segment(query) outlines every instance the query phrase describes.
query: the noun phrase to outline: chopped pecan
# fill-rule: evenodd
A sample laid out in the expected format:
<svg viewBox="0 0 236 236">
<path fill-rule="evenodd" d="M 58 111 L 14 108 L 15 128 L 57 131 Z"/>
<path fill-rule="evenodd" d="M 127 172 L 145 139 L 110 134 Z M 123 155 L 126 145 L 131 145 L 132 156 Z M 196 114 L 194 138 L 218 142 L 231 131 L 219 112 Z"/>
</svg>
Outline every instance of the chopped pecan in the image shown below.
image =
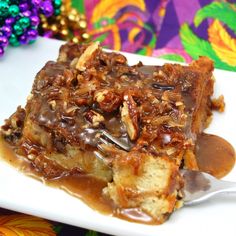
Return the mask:
<svg viewBox="0 0 236 236">
<path fill-rule="evenodd" d="M 123 106 L 121 109 L 121 119 L 124 124 L 125 124 L 127 131 L 128 134 L 131 140 L 133 140 L 137 139 L 139 132 L 138 119 L 139 121 L 139 114 L 136 103 L 130 93 L 129 92 L 124 94 L 124 99 Z"/>
<path fill-rule="evenodd" d="M 80 71 L 85 71 L 86 67 L 86 62 L 91 59 L 91 58 L 94 53 L 99 47 L 99 42 L 96 42 L 88 46 L 84 52 L 78 59 L 78 60 L 73 63 L 74 59 L 72 62 L 72 66 L 73 65 L 75 64 L 75 68 L 79 70 Z"/>
<path fill-rule="evenodd" d="M 80 86 L 77 90 L 76 88 L 75 95 L 81 96 L 84 95 L 88 93 L 92 93 L 96 90 L 98 86 L 98 82 L 95 80 L 90 81 L 84 82 L 82 86 Z"/>
<path fill-rule="evenodd" d="M 223 112 L 225 108 L 224 96 L 222 95 L 217 98 L 213 99 L 212 98 L 211 107 L 212 109 L 220 112 Z"/>
<path fill-rule="evenodd" d="M 158 126 L 163 124 L 164 123 L 168 123 L 171 119 L 171 117 L 167 115 L 162 115 L 164 116 L 158 116 L 154 117 L 151 121 L 151 124 L 154 126 Z"/>
<path fill-rule="evenodd" d="M 113 53 L 113 55 L 112 60 L 114 64 L 125 64 L 127 61 L 126 57 L 121 54 Z"/>
<path fill-rule="evenodd" d="M 6 120 L 4 125 L 1 127 L 0 128 L 0 132 L 6 140 L 10 141 L 11 143 L 15 143 L 18 141 L 22 134 L 22 130 L 24 126 L 25 116 L 25 109 L 23 109 L 20 107 L 18 107 L 16 112 L 7 120 Z"/>
<path fill-rule="evenodd" d="M 94 99 L 99 105 L 102 110 L 107 112 L 111 112 L 117 109 L 121 104 L 122 100 L 120 95 L 116 93 L 112 90 L 106 89 L 101 89 L 103 90 L 96 91 L 94 94 Z"/>
<path fill-rule="evenodd" d="M 74 97 L 73 100 L 75 103 L 75 104 L 79 106 L 88 105 L 89 103 L 88 99 L 79 97 Z"/>
<path fill-rule="evenodd" d="M 169 91 L 165 91 L 162 96 L 162 100 L 165 101 L 177 103 L 175 102 L 182 102 L 182 99 L 181 94 L 177 93 L 178 92 Z"/>
<path fill-rule="evenodd" d="M 92 125 L 92 126 L 96 127 L 99 126 L 100 123 L 104 121 L 104 117 L 100 114 L 92 110 L 88 110 L 90 111 L 86 112 L 85 117 L 85 119 L 91 123 Z"/>
<path fill-rule="evenodd" d="M 127 61 L 126 57 L 120 54 L 113 52 L 109 54 L 108 53 L 104 53 L 100 55 L 100 61 L 101 65 L 112 66 L 120 64 L 126 64 L 127 62 Z"/>
<path fill-rule="evenodd" d="M 65 69 L 64 72 L 64 76 L 66 79 L 66 84 L 68 87 L 72 86 L 76 87 L 78 85 L 78 81 L 76 77 L 76 75 L 73 70 Z"/>
</svg>

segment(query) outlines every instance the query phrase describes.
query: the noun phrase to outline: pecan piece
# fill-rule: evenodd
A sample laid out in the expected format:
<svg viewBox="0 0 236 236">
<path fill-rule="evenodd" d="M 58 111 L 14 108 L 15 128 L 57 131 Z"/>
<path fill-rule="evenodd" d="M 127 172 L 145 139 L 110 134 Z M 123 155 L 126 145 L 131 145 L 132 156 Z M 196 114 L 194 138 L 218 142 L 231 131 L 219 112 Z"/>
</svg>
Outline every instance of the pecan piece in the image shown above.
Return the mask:
<svg viewBox="0 0 236 236">
<path fill-rule="evenodd" d="M 128 134 L 131 140 L 133 140 L 137 139 L 139 132 L 138 119 L 139 121 L 139 114 L 136 103 L 135 102 L 133 98 L 129 93 L 125 93 L 124 95 L 124 99 L 123 106 L 121 109 L 121 119 L 124 124 L 125 124 L 127 131 Z"/>
<path fill-rule="evenodd" d="M 94 94 L 94 100 L 98 103 L 100 108 L 104 111 L 107 112 L 111 112 L 117 109 L 121 104 L 122 100 L 120 95 L 114 92 L 114 91 L 110 89 L 111 90 L 105 89 L 101 89 L 103 90 L 96 91 Z"/>
<path fill-rule="evenodd" d="M 86 69 L 86 62 L 90 60 L 95 52 L 99 49 L 99 42 L 95 42 L 93 43 L 87 47 L 83 54 L 78 58 L 76 58 L 71 62 L 71 66 L 74 67 L 80 71 L 85 71 Z"/>
<path fill-rule="evenodd" d="M 93 127 L 98 127 L 100 123 L 104 121 L 104 117 L 100 114 L 92 110 L 88 110 L 90 111 L 86 112 L 85 117 L 86 120 L 91 123 Z"/>
</svg>

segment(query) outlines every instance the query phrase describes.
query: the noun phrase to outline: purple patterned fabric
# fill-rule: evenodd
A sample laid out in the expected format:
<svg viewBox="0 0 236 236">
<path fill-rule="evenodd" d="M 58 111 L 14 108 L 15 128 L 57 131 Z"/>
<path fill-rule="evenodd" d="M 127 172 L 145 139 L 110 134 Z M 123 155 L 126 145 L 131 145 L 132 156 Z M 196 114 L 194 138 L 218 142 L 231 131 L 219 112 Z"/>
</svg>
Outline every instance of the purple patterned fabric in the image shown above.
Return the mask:
<svg viewBox="0 0 236 236">
<path fill-rule="evenodd" d="M 191 1 L 187 0 L 128 0 L 130 1 L 118 0 L 111 1 L 105 0 L 94 0 L 92 1 L 85 1 L 86 14 L 88 18 L 89 30 L 94 40 L 100 41 L 102 45 L 112 49 L 153 56 L 160 57 L 173 60 L 189 62 L 193 59 L 197 59 L 200 56 L 208 56 L 215 62 L 215 66 L 219 68 L 236 71 L 235 52 L 234 38 L 235 38 L 236 27 L 234 21 L 236 14 L 235 1 L 228 1 L 200 0 Z"/>
</svg>

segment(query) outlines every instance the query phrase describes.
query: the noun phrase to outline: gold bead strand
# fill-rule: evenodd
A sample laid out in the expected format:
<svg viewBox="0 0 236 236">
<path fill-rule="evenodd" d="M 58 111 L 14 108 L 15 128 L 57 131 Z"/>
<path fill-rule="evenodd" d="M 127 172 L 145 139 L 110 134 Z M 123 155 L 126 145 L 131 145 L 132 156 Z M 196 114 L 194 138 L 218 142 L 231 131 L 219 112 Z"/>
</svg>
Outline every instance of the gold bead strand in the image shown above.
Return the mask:
<svg viewBox="0 0 236 236">
<path fill-rule="evenodd" d="M 63 0 L 62 5 L 60 9 L 61 13 L 57 16 L 53 16 L 49 18 L 47 18 L 44 16 L 40 15 L 41 23 L 39 29 L 40 34 L 43 35 L 47 33 L 48 33 L 49 37 L 51 37 L 68 41 L 71 41 L 75 43 L 79 43 L 82 42 L 87 41 L 91 38 L 87 31 L 87 22 L 84 14 L 80 14 L 76 9 L 71 6 L 71 1 L 69 0 Z"/>
</svg>

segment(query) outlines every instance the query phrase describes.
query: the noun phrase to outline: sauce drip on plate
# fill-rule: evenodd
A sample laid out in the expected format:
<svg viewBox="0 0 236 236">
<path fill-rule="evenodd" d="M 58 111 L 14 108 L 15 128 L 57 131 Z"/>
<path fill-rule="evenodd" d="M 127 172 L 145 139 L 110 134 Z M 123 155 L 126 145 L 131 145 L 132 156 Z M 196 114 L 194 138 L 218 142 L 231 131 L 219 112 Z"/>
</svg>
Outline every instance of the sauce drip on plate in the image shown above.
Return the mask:
<svg viewBox="0 0 236 236">
<path fill-rule="evenodd" d="M 68 176 L 64 176 L 60 178 L 54 179 L 47 179 L 43 178 L 41 174 L 35 170 L 30 162 L 26 158 L 16 155 L 14 151 L 9 144 L 8 144 L 0 137 L 0 158 L 2 158 L 8 163 L 13 166 L 27 175 L 32 177 L 45 183 L 48 185 L 65 190 L 68 193 L 79 198 L 92 208 L 104 214 L 112 214 L 114 206 L 110 200 L 104 198 L 102 194 L 102 190 L 107 184 L 106 182 L 83 174 L 79 174 Z"/>
<path fill-rule="evenodd" d="M 232 169 L 235 163 L 235 153 L 234 149 L 231 144 L 224 139 L 218 136 L 203 133 L 198 136 L 196 146 L 196 151 L 195 149 L 196 155 L 197 163 L 200 170 L 208 173 L 218 178 L 221 178 L 228 174 Z"/>
<path fill-rule="evenodd" d="M 92 177 L 81 174 L 66 176 L 51 180 L 46 180 L 35 170 L 27 159 L 16 155 L 12 147 L 11 147 L 0 137 L 0 157 L 21 171 L 30 176 L 42 181 L 51 186 L 63 189 L 70 194 L 79 198 L 92 208 L 104 214 L 114 215 L 122 219 L 134 222 L 140 222 L 146 224 L 158 224 L 154 219 L 138 209 L 117 209 L 114 205 L 111 200 L 106 199 L 102 193 L 103 189 L 108 183 L 105 182 Z M 224 176 L 231 171 L 235 163 L 235 152 L 232 146 L 225 140 L 215 135 L 202 134 L 198 136 L 196 147 L 196 158 L 200 170 L 207 172 L 219 178 Z"/>
</svg>

